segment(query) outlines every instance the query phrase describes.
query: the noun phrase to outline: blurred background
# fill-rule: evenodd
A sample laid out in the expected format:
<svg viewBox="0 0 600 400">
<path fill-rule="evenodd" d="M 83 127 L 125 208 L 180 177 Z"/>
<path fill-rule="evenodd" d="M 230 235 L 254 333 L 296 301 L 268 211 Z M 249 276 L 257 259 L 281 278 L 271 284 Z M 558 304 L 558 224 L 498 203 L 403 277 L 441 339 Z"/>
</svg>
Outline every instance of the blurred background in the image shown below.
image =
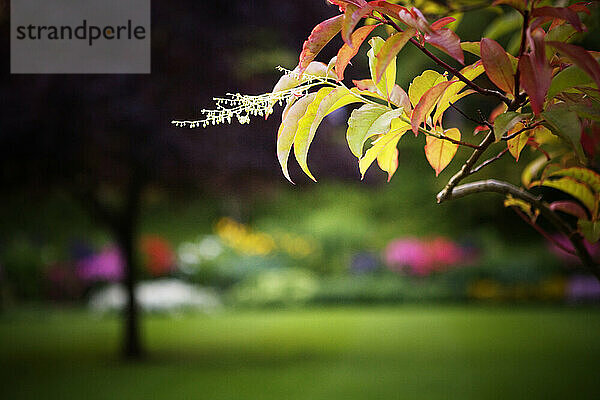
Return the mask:
<svg viewBox="0 0 600 400">
<path fill-rule="evenodd" d="M 470 153 L 463 149 L 438 179 L 424 157 L 424 138 L 407 137 L 401 141 L 399 168 L 391 182 L 374 166 L 361 182 L 356 160 L 345 145 L 345 122 L 351 109 L 330 115 L 319 129 L 308 160 L 320 183 L 313 184 L 292 164 L 293 187 L 281 174 L 274 149 L 279 113 L 266 120 L 191 130 L 172 127 L 172 119 L 194 119 L 215 97 L 230 92 L 257 94 L 270 91 L 279 76 L 275 66 L 295 67 L 302 44 L 314 25 L 338 12 L 323 0 L 281 1 L 152 1 L 152 73 L 148 75 L 10 75 L 9 70 L 9 6 L 0 0 L 2 72 L 0 79 L 0 333 L 0 399 L 207 398 L 211 399 L 490 398 L 598 398 L 597 374 L 600 284 L 573 260 L 551 246 L 492 194 L 435 205 L 435 195 Z M 482 32 L 506 45 L 516 33 L 515 16 L 475 10 L 457 25 L 462 40 L 479 41 Z M 440 69 L 408 46 L 398 57 L 398 82 L 404 89 L 423 69 Z M 508 156 L 480 174 L 500 177 L 518 184 L 520 176 Z M 347 79 L 363 79 L 369 75 L 363 50 L 347 70 Z M 464 111 L 490 113 L 495 102 L 473 97 L 462 102 Z M 458 127 L 470 141 L 471 123 L 451 113 L 445 125 Z M 338 37 L 318 57 L 327 63 L 342 43 Z M 591 49 L 598 49 L 598 35 L 581 37 Z M 593 33 L 599 21 L 597 8 L 587 23 Z M 135 288 L 138 307 L 128 307 L 130 288 Z M 524 154 L 518 164 L 527 164 L 532 155 Z"/>
</svg>

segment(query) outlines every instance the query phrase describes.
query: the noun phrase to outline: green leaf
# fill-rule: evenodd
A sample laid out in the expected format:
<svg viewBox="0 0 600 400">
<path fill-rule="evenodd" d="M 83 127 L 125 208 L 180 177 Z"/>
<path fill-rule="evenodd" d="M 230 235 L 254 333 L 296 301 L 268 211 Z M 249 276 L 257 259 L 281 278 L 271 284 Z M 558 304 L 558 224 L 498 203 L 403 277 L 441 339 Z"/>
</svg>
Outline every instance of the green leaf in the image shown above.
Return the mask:
<svg viewBox="0 0 600 400">
<path fill-rule="evenodd" d="M 348 129 L 346 134 L 348 145 L 353 154 L 359 159 L 362 155 L 363 147 L 368 138 L 377 134 L 382 134 L 389 131 L 391 120 L 401 114 L 403 110 L 399 108 L 391 111 L 387 106 L 366 104 L 353 111 L 348 121 Z"/>
<path fill-rule="evenodd" d="M 378 60 L 375 70 L 375 82 L 379 83 L 385 71 L 390 64 L 396 60 L 396 56 L 404 46 L 415 33 L 416 32 L 413 28 L 405 30 L 407 31 L 397 33 L 389 37 L 381 47 L 376 57 Z"/>
<path fill-rule="evenodd" d="M 600 238 L 600 221 L 591 221 L 583 219 L 578 219 L 578 227 L 581 232 L 586 239 L 591 243 L 596 243 Z"/>
<path fill-rule="evenodd" d="M 595 214 L 596 204 L 596 197 L 590 189 L 588 185 L 569 176 L 567 176 L 554 180 L 546 179 L 542 182 L 538 181 L 531 184 L 531 186 L 542 186 L 557 189 L 570 195 L 579 200 L 589 211 L 593 215 Z"/>
<path fill-rule="evenodd" d="M 537 175 L 549 162 L 545 156 L 541 156 L 530 163 L 523 169 L 521 176 L 521 180 L 525 187 L 529 188 L 533 180 Z"/>
<path fill-rule="evenodd" d="M 371 48 L 367 53 L 369 61 L 369 65 L 371 76 L 376 85 L 378 90 L 383 97 L 388 98 L 394 87 L 396 78 L 396 57 L 393 57 L 379 81 L 376 78 L 377 74 L 376 72 L 380 61 L 376 56 L 381 50 L 385 42 L 381 37 L 374 37 L 369 40 Z"/>
<path fill-rule="evenodd" d="M 483 36 L 492 39 L 497 39 L 508 33 L 518 30 L 522 24 L 522 17 L 519 12 L 509 12 L 495 19 L 489 26 L 484 33 Z"/>
<path fill-rule="evenodd" d="M 575 112 L 567 109 L 567 107 L 559 106 L 555 106 L 548 109 L 541 114 L 548 124 L 548 128 L 556 135 L 563 139 L 568 144 L 573 148 L 578 158 L 582 161 L 586 160 L 580 141 L 581 131 L 581 124 Z"/>
<path fill-rule="evenodd" d="M 511 111 L 508 111 L 504 113 L 497 116 L 494 121 L 494 130 L 496 142 L 500 141 L 504 134 L 510 130 L 518 123 L 526 118 L 530 117 L 530 114 L 523 114 Z"/>
<path fill-rule="evenodd" d="M 314 121 L 320 104 L 324 98 L 334 90 L 332 87 L 324 87 L 317 92 L 312 101 L 308 106 L 305 113 L 299 120 L 297 129 L 294 140 L 294 153 L 295 157 L 303 171 L 314 181 L 316 180 L 310 171 L 307 164 L 307 156 L 309 147 L 314 135 L 311 138 L 311 127 Z"/>
<path fill-rule="evenodd" d="M 288 166 L 288 160 L 290 151 L 293 144 L 298 126 L 298 122 L 305 113 L 308 107 L 317 95 L 317 93 L 311 93 L 298 100 L 289 110 L 285 118 L 279 128 L 277 139 L 277 156 L 284 175 L 289 181 L 293 183 L 289 175 Z"/>
<path fill-rule="evenodd" d="M 578 86 L 587 85 L 593 81 L 593 79 L 579 67 L 575 65 L 571 65 L 556 75 L 552 80 L 548 93 L 548 98 L 552 98 L 558 94 L 568 89 Z"/>
<path fill-rule="evenodd" d="M 594 171 L 583 167 L 571 167 L 553 171 L 549 176 L 569 176 L 574 178 L 589 185 L 596 193 L 600 193 L 600 175 Z"/>
</svg>

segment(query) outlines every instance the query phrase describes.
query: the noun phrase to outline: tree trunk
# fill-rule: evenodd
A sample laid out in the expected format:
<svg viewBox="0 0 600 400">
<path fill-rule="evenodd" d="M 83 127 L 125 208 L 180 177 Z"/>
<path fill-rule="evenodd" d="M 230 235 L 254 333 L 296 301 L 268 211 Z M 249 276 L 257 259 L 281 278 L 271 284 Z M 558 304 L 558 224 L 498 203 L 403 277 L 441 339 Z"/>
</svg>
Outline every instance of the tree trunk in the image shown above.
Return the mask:
<svg viewBox="0 0 600 400">
<path fill-rule="evenodd" d="M 138 221 L 140 210 L 141 184 L 135 178 L 129 184 L 125 207 L 120 224 L 118 235 L 119 243 L 125 263 L 124 280 L 123 282 L 127 293 L 127 302 L 124 312 L 124 328 L 123 357 L 127 359 L 138 359 L 142 358 L 144 354 L 144 350 L 141 338 L 141 334 L 139 312 L 139 308 L 136 300 L 135 287 L 137 279 L 137 270 L 136 245 Z"/>
</svg>

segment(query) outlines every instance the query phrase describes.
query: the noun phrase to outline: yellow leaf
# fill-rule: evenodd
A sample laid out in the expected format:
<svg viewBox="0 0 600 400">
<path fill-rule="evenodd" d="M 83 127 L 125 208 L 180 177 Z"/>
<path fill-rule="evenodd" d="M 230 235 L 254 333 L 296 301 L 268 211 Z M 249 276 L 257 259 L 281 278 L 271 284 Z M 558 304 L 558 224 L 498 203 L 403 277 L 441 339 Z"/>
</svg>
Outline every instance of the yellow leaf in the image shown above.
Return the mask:
<svg viewBox="0 0 600 400">
<path fill-rule="evenodd" d="M 444 76 L 435 71 L 431 70 L 426 70 L 419 76 L 415 77 L 411 84 L 410 84 L 408 92 L 409 98 L 413 106 L 416 106 L 419 102 L 424 93 L 437 84 L 448 80 Z"/>
<path fill-rule="evenodd" d="M 518 161 L 521 152 L 525 146 L 527 142 L 529 134 L 529 130 L 524 132 L 509 140 L 507 142 L 508 149 L 511 155 Z M 508 131 L 509 135 L 520 130 L 524 128 L 524 125 L 521 123 L 517 123 L 512 129 Z"/>
<path fill-rule="evenodd" d="M 391 94 L 395 84 L 396 76 L 396 57 L 393 57 L 390 61 L 381 78 L 376 85 L 379 93 L 387 99 Z M 376 72 L 379 61 L 376 56 L 380 51 L 385 42 L 381 37 L 374 37 L 369 40 L 371 48 L 367 53 L 369 61 L 369 65 L 371 77 L 375 83 L 376 80 Z"/>
<path fill-rule="evenodd" d="M 426 157 L 429 163 L 436 172 L 436 176 L 451 162 L 457 151 L 459 145 L 443 139 L 439 139 L 431 136 L 427 136 L 425 150 Z M 460 131 L 455 128 L 444 131 L 445 136 L 455 140 L 460 140 L 461 136 Z"/>
<path fill-rule="evenodd" d="M 396 146 L 399 140 L 410 128 L 410 124 L 397 118 L 392 120 L 391 124 L 390 131 L 380 136 L 377 140 L 373 142 L 373 146 L 366 151 L 364 156 L 359 161 L 359 168 L 363 179 L 367 170 L 376 158 L 380 168 L 388 173 L 388 181 L 390 180 L 397 168 L 397 154 Z"/>
<path fill-rule="evenodd" d="M 466 91 L 462 93 L 462 96 L 458 94 L 466 85 L 465 83 L 459 80 L 448 87 L 440 99 L 435 113 L 433 117 L 433 121 L 440 121 L 444 112 L 450 107 L 450 103 L 454 103 L 463 97 L 474 92 L 472 91 Z M 473 80 L 484 72 L 484 67 L 480 62 L 472 65 L 467 66 L 460 71 L 463 76 L 470 80 Z"/>
</svg>

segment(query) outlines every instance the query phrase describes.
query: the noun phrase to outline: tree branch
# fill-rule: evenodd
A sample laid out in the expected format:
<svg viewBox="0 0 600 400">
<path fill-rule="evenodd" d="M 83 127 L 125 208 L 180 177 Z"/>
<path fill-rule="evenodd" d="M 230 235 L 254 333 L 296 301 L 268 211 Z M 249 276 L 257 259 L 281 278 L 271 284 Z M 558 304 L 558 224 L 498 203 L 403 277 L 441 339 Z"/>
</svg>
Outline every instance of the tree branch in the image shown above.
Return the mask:
<svg viewBox="0 0 600 400">
<path fill-rule="evenodd" d="M 447 184 L 441 192 L 437 196 L 437 202 L 441 203 L 447 200 L 450 196 L 454 188 L 461 180 L 470 175 L 475 164 L 489 146 L 494 140 L 494 131 L 490 130 L 477 149 L 475 149 L 469 158 L 457 173 L 450 178 Z"/>
<path fill-rule="evenodd" d="M 478 167 L 474 168 L 471 170 L 471 174 L 473 174 L 479 171 L 488 165 L 500 159 L 507 151 L 508 153 L 508 148 L 505 148 L 499 153 L 495 156 L 481 163 Z"/>
<path fill-rule="evenodd" d="M 592 258 L 584 244 L 582 237 L 555 213 L 547 207 L 540 197 L 535 196 L 523 189 L 509 183 L 491 179 L 464 184 L 453 188 L 452 193 L 445 198 L 448 199 L 457 199 L 471 194 L 491 192 L 498 193 L 505 195 L 509 194 L 526 202 L 537 208 L 544 217 L 559 231 L 565 234 L 571 242 L 578 256 L 585 266 L 600 280 L 600 267 Z"/>
</svg>

